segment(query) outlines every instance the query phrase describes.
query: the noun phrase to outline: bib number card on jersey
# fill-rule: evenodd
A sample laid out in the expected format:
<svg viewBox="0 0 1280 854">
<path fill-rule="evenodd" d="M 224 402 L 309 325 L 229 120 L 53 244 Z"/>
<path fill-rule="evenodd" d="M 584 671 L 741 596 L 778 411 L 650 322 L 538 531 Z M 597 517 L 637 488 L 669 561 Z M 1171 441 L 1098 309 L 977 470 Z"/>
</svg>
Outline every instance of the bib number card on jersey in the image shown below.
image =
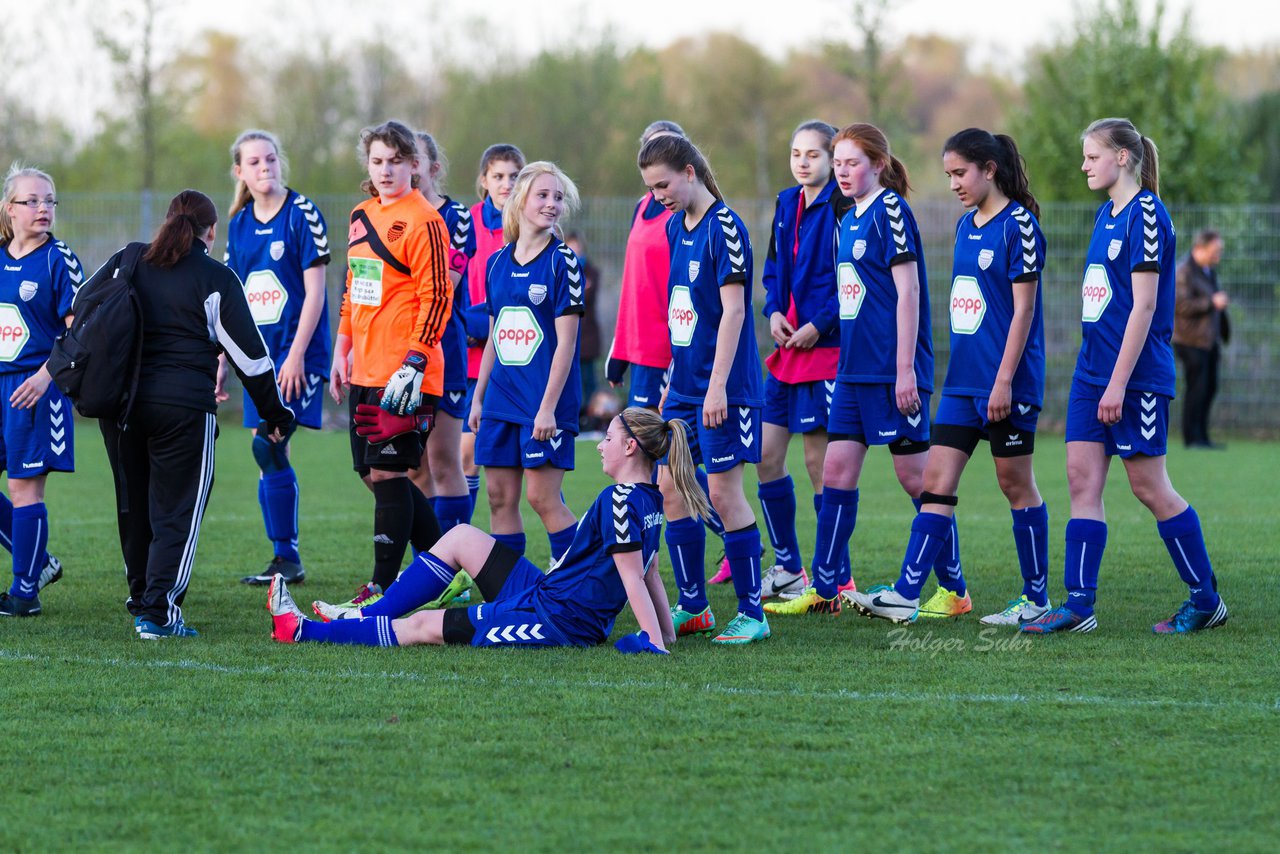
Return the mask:
<svg viewBox="0 0 1280 854">
<path fill-rule="evenodd" d="M 349 262 L 352 278 L 350 289 L 351 303 L 369 306 L 381 306 L 383 283 L 383 263 L 380 259 L 350 258 Z"/>
</svg>

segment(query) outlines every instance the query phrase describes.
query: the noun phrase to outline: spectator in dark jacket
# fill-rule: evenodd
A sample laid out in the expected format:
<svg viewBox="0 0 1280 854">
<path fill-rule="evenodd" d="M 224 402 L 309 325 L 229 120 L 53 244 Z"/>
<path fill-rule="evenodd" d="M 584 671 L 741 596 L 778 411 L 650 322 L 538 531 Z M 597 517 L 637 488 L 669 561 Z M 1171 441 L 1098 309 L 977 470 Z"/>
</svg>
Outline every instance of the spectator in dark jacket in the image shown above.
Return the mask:
<svg viewBox="0 0 1280 854">
<path fill-rule="evenodd" d="M 1225 244 L 1218 231 L 1207 229 L 1196 234 L 1189 256 L 1177 267 L 1175 319 L 1172 340 L 1175 354 L 1181 363 L 1185 379 L 1185 389 L 1182 408 L 1182 428 L 1186 447 L 1207 448 L 1220 447 L 1210 441 L 1208 430 L 1209 411 L 1217 391 L 1221 346 L 1230 338 L 1226 312 L 1230 298 L 1219 288 L 1216 272 Z"/>
<path fill-rule="evenodd" d="M 230 269 L 207 255 L 215 237 L 217 211 L 211 199 L 196 190 L 185 190 L 174 198 L 154 241 L 145 249 L 132 277 L 143 315 L 142 357 L 137 395 L 124 430 L 111 418 L 100 422 L 116 486 L 119 532 L 129 590 L 126 606 L 135 618 L 135 630 L 143 640 L 195 636 L 198 632 L 185 625 L 181 607 L 192 573 L 201 522 L 214 477 L 214 443 L 217 435 L 215 389 L 219 387 L 219 355 L 224 351 L 262 417 L 257 434 L 269 442 L 287 441 L 295 419 L 279 398 L 274 368 L 252 316 L 240 280 Z M 117 274 L 123 254 L 122 249 L 96 273 L 91 281 Z"/>
</svg>

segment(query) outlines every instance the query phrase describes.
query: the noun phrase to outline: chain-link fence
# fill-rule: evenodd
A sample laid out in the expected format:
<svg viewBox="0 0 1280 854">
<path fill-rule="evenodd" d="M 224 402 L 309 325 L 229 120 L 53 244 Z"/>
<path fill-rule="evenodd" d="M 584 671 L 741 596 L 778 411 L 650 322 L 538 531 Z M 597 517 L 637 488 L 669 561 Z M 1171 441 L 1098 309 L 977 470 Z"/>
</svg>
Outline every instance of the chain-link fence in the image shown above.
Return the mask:
<svg viewBox="0 0 1280 854">
<path fill-rule="evenodd" d="M 1170 211 L 1180 236 L 1180 254 L 1185 255 L 1195 231 L 1209 226 L 1222 232 L 1227 247 L 1218 278 L 1231 297 L 1232 341 L 1223 351 L 1221 386 L 1212 417 L 1216 431 L 1273 436 L 1280 432 L 1280 360 L 1275 337 L 1280 284 L 1280 206 L 1176 206 Z M 1044 423 L 1050 430 L 1061 425 L 1079 340 L 1080 280 L 1096 204 L 1045 204 L 1041 219 L 1049 248 L 1044 283 L 1044 312 L 1048 363 Z M 136 194 L 62 194 L 56 232 L 78 253 L 87 268 L 93 270 L 128 240 L 145 238 L 162 219 L 170 193 Z M 623 250 L 637 200 L 590 197 L 566 228 L 582 233 L 590 257 L 602 272 L 596 310 L 607 339 L 616 311 Z M 924 240 L 930 282 L 938 382 L 944 377 L 949 350 L 947 304 L 954 227 L 961 210 L 952 199 L 919 201 L 914 208 Z M 348 211 L 360 198 L 353 196 L 314 197 L 328 219 L 335 256 L 328 272 L 329 293 L 335 307 L 341 296 L 345 266 L 343 231 Z M 773 201 L 733 201 L 755 238 L 757 307 L 763 304 L 759 281 L 767 245 Z M 756 327 L 763 353 L 771 347 L 765 323 L 757 316 Z"/>
</svg>

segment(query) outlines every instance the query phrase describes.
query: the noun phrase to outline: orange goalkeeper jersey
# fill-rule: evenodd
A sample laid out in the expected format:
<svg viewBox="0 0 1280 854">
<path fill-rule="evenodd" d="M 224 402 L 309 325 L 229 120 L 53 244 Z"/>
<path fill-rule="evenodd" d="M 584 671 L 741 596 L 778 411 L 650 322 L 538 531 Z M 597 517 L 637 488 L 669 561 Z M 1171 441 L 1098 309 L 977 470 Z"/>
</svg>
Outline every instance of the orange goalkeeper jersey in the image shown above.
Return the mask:
<svg viewBox="0 0 1280 854">
<path fill-rule="evenodd" d="M 419 351 L 427 360 L 421 391 L 437 396 L 442 394 L 444 361 L 440 340 L 451 312 L 453 285 L 448 275 L 449 245 L 444 219 L 420 193 L 412 192 L 384 206 L 377 197 L 364 201 L 352 211 L 349 224 L 347 285 L 341 307 L 339 334 L 352 338 L 354 363 L 350 381 L 358 386 L 382 387 L 400 366 L 409 350 Z"/>
</svg>

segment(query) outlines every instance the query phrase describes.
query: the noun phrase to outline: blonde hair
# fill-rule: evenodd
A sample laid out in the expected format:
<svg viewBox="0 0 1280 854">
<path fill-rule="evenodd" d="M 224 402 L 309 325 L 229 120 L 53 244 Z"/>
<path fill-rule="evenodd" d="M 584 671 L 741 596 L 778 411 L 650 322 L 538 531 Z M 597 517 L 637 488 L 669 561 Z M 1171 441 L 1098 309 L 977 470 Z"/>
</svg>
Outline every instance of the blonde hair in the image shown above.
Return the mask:
<svg viewBox="0 0 1280 854">
<path fill-rule="evenodd" d="M 1092 122 L 1081 136 L 1081 141 L 1092 136 L 1102 144 L 1117 152 L 1124 150 L 1129 152 L 1129 161 L 1124 168 L 1137 180 L 1141 187 L 1158 196 L 1158 151 L 1153 141 L 1139 132 L 1131 120 L 1124 118 L 1104 118 Z"/>
<path fill-rule="evenodd" d="M 3 197 L 0 201 L 0 244 L 7 244 L 12 241 L 15 235 L 12 221 L 7 210 L 8 205 L 15 201 L 17 180 L 26 176 L 46 180 L 56 195 L 56 189 L 52 177 L 44 171 L 34 167 L 25 167 L 16 161 L 10 166 L 3 183 Z M 50 215 L 51 221 L 55 212 L 51 210 Z"/>
<path fill-rule="evenodd" d="M 247 142 L 259 140 L 270 143 L 275 150 L 281 169 L 281 179 L 282 183 L 287 179 L 288 161 L 276 136 L 268 131 L 257 129 L 249 129 L 242 132 L 233 143 L 229 150 L 234 164 L 230 174 L 235 181 L 233 200 L 228 212 L 228 219 L 235 216 L 250 200 L 252 196 L 245 181 L 236 176 L 235 168 L 241 165 L 241 147 Z"/>
<path fill-rule="evenodd" d="M 504 239 L 508 244 L 517 242 L 520 232 L 519 217 L 532 184 L 536 178 L 542 175 L 552 175 L 560 184 L 564 199 L 564 214 L 569 215 L 576 211 L 579 205 L 579 194 L 576 186 L 555 163 L 548 161 L 535 161 L 523 167 L 518 175 L 511 195 L 502 212 L 503 232 Z M 557 234 L 560 229 L 557 223 Z"/>
<path fill-rule="evenodd" d="M 674 487 L 693 517 L 701 519 L 710 518 L 711 506 L 708 497 L 697 481 L 696 472 L 687 436 L 689 426 L 681 419 L 666 420 L 653 410 L 640 407 L 628 407 L 617 416 L 628 436 L 635 440 L 642 452 L 654 462 L 665 455 Z"/>
</svg>

